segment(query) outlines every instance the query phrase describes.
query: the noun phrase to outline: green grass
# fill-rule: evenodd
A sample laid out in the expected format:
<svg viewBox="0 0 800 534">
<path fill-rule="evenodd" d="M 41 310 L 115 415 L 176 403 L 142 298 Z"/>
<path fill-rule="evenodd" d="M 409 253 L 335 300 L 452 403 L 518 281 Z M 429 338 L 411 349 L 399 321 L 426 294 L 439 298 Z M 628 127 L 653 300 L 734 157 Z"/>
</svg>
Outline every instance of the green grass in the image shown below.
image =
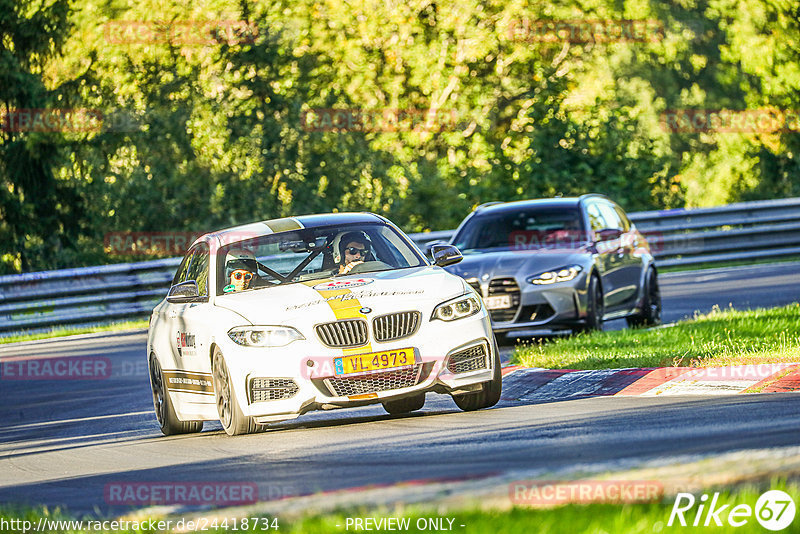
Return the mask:
<svg viewBox="0 0 800 534">
<path fill-rule="evenodd" d="M 148 328 L 148 320 L 137 320 L 133 321 L 118 322 L 103 325 L 79 327 L 57 327 L 50 331 L 30 334 L 23 334 L 0 338 L 0 344 L 45 339 L 81 334 L 102 332 L 144 329 Z"/>
<path fill-rule="evenodd" d="M 732 309 L 721 311 L 717 309 L 708 314 L 668 327 L 649 329 L 631 329 L 583 334 L 551 341 L 518 346 L 512 358 L 512 363 L 533 367 L 577 369 L 604 369 L 636 367 L 686 366 L 699 367 L 765 363 L 800 362 L 800 303 L 778 308 L 737 311 Z"/>
<path fill-rule="evenodd" d="M 429 519 L 444 519 L 444 525 L 448 525 L 447 519 L 453 519 L 452 532 L 468 534 L 518 534 L 526 532 L 564 534 L 599 533 L 622 533 L 685 532 L 736 533 L 765 532 L 753 515 L 747 519 L 747 524 L 740 527 L 731 527 L 727 522 L 729 512 L 734 506 L 744 504 L 754 508 L 759 496 L 765 491 L 779 489 L 789 494 L 796 503 L 800 503 L 800 488 L 797 484 L 775 481 L 763 487 L 748 486 L 736 489 L 705 490 L 710 497 L 719 490 L 717 507 L 730 504 L 719 516 L 723 526 L 680 527 L 676 522 L 671 528 L 667 526 L 674 501 L 674 497 L 667 497 L 654 502 L 616 504 L 612 503 L 572 504 L 551 508 L 514 507 L 508 510 L 484 510 L 477 507 L 445 510 L 428 507 L 410 507 L 391 510 L 368 508 L 341 511 L 322 515 L 311 512 L 301 518 L 289 519 L 278 517 L 278 531 L 293 534 L 331 534 L 361 531 L 346 523 L 349 518 L 406 518 L 410 520 L 408 530 L 397 530 L 404 532 L 430 532 L 435 530 L 417 528 L 418 521 Z M 43 507 L 32 509 L 21 509 L 5 506 L 0 508 L 0 520 L 25 519 L 36 525 L 41 516 L 51 519 L 70 520 L 69 516 L 58 510 L 51 511 Z M 67 534 L 94 532 L 152 532 L 146 528 L 109 530 L 65 528 L 57 531 Z M 695 516 L 701 492 L 695 491 L 696 505 L 684 516 L 690 526 Z M 784 532 L 799 532 L 800 513 Z M 219 532 L 232 532 L 233 522 L 229 520 L 226 528 L 208 528 L 207 530 Z M 10 528 L 0 528 L 4 532 L 15 532 Z M 172 517 L 173 527 L 179 519 Z M 263 531 L 250 528 L 246 531 Z M 372 532 L 388 532 L 376 529 Z M 703 514 L 700 524 L 706 519 Z M 224 516 L 224 511 L 216 514 Z"/>
</svg>

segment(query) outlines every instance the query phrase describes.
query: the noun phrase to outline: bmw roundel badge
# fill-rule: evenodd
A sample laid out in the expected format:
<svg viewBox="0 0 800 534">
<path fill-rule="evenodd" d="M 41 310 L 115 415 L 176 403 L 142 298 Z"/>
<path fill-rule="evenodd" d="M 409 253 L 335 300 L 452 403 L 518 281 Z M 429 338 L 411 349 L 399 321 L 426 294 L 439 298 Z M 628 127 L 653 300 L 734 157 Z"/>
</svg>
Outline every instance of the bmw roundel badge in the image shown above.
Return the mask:
<svg viewBox="0 0 800 534">
<path fill-rule="evenodd" d="M 358 311 L 363 314 L 367 314 L 371 313 L 372 309 L 368 307 L 363 307 Z"/>
</svg>

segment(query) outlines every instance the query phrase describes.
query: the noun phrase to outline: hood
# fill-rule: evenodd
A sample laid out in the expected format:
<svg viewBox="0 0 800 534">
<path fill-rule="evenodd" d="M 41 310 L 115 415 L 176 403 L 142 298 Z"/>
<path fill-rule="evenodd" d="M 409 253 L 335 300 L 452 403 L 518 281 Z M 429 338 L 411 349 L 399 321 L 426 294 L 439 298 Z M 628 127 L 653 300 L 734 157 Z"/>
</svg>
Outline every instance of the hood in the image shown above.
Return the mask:
<svg viewBox="0 0 800 534">
<path fill-rule="evenodd" d="M 426 266 L 414 268 L 361 274 L 316 280 L 307 284 L 295 283 L 215 297 L 215 305 L 231 310 L 243 316 L 252 324 L 267 325 L 292 325 L 330 321 L 336 319 L 331 303 L 339 309 L 346 308 L 351 314 L 365 307 L 370 308 L 372 317 L 397 311 L 411 310 L 430 311 L 436 304 L 462 294 L 468 290 L 465 282 L 440 268 Z"/>
<path fill-rule="evenodd" d="M 467 279 L 474 278 L 480 280 L 502 277 L 512 277 L 523 280 L 530 276 L 543 272 L 557 269 L 570 265 L 577 264 L 586 267 L 591 258 L 587 251 L 579 249 L 563 249 L 531 252 L 525 251 L 509 251 L 471 254 L 465 255 L 463 260 L 457 264 L 447 267 L 447 271 Z"/>
</svg>

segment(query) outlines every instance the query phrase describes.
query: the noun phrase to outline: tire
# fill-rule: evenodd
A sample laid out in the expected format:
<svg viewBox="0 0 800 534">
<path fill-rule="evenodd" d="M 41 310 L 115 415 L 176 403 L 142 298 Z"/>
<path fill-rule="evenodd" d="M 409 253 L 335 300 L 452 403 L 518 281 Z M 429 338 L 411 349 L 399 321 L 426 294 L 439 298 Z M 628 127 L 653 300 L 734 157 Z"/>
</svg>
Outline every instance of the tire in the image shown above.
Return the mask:
<svg viewBox="0 0 800 534">
<path fill-rule="evenodd" d="M 425 393 L 421 393 L 416 395 L 395 400 L 386 401 L 382 403 L 383 407 L 389 414 L 396 415 L 409 413 L 420 409 L 424 406 L 425 400 Z"/>
<path fill-rule="evenodd" d="M 576 332 L 588 332 L 602 330 L 603 325 L 604 307 L 604 301 L 602 289 L 597 275 L 591 275 L 589 285 L 587 292 L 587 311 L 584 324 L 573 330 Z"/>
<path fill-rule="evenodd" d="M 480 392 L 471 393 L 460 395 L 453 395 L 452 397 L 457 406 L 464 411 L 474 411 L 480 409 L 489 408 L 495 405 L 500 399 L 502 388 L 502 374 L 497 343 L 495 341 L 494 345 L 493 376 L 491 380 L 482 384 Z"/>
<path fill-rule="evenodd" d="M 203 421 L 180 421 L 177 416 L 164 383 L 163 373 L 159 362 L 155 355 L 151 355 L 149 365 L 151 388 L 153 395 L 154 410 L 161 430 L 164 435 L 172 435 L 201 432 L 203 426 Z"/>
<path fill-rule="evenodd" d="M 640 313 L 631 316 L 626 319 L 629 327 L 641 327 L 654 326 L 661 323 L 661 300 L 660 289 L 658 285 L 657 274 L 655 270 L 651 268 L 645 278 L 644 297 L 642 304 L 642 309 Z"/>
<path fill-rule="evenodd" d="M 252 417 L 244 415 L 236 399 L 233 388 L 229 379 L 229 372 L 223 356 L 218 346 L 214 352 L 212 363 L 212 374 L 216 404 L 221 423 L 226 433 L 231 436 L 257 432 L 265 429 L 265 425 L 257 425 Z"/>
</svg>

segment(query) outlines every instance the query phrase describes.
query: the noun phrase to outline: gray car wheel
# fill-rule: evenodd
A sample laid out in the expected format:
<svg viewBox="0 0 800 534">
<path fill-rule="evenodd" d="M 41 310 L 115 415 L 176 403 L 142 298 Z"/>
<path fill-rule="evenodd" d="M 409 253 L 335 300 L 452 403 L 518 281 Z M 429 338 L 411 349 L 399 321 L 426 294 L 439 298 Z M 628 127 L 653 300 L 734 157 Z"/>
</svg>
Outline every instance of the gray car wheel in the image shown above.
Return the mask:
<svg viewBox="0 0 800 534">
<path fill-rule="evenodd" d="M 587 310 L 584 324 L 575 329 L 576 332 L 584 332 L 602 330 L 604 313 L 604 299 L 601 285 L 597 276 L 593 274 L 590 278 L 589 286 L 587 292 Z"/>
<path fill-rule="evenodd" d="M 641 312 L 626 319 L 629 326 L 634 327 L 653 326 L 661 323 L 661 313 L 662 307 L 660 291 L 657 278 L 657 274 L 655 270 L 651 268 L 645 278 L 644 296 Z"/>
</svg>

